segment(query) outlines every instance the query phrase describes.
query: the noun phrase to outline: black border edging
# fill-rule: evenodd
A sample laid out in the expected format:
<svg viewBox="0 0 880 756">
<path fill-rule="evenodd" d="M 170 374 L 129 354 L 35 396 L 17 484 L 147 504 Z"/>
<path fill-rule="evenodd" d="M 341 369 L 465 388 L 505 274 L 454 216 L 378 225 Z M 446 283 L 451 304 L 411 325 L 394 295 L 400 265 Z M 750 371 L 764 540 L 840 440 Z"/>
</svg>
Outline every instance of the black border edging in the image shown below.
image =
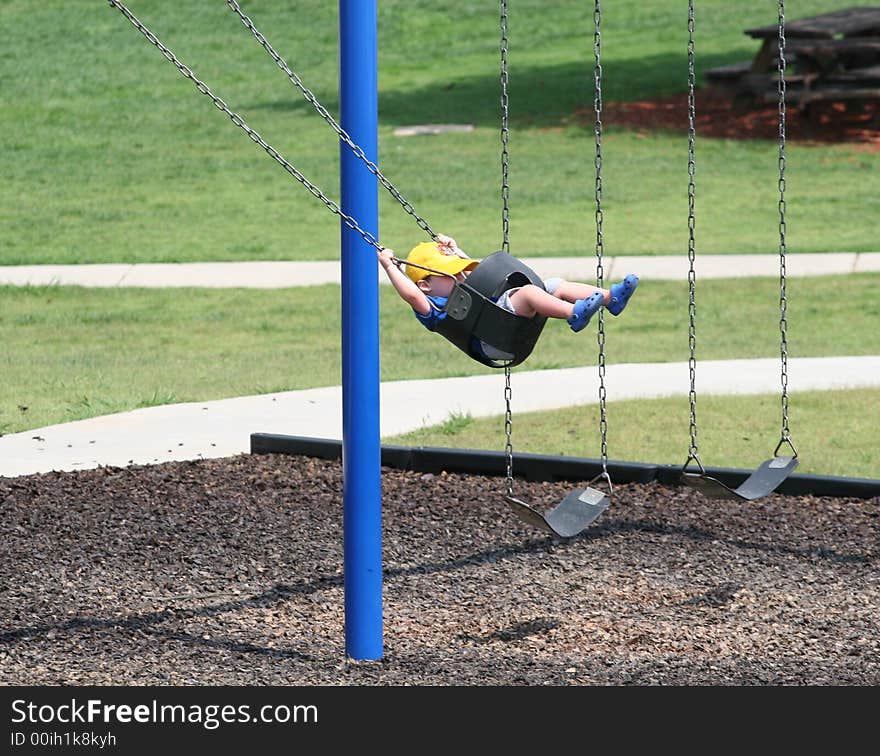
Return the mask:
<svg viewBox="0 0 880 756">
<path fill-rule="evenodd" d="M 397 469 L 431 473 L 448 472 L 502 477 L 506 475 L 506 457 L 504 452 L 432 447 L 410 447 L 381 445 L 381 465 Z M 590 481 L 602 472 L 601 460 L 520 453 L 515 453 L 513 457 L 514 474 L 529 481 Z M 807 495 L 839 497 L 870 498 L 880 496 L 880 480 L 873 479 L 810 475 L 794 473 L 777 488 L 777 493 L 794 496 Z M 268 454 L 272 453 L 307 456 L 325 459 L 342 459 L 342 440 L 337 440 L 275 434 L 253 433 L 250 438 L 252 454 Z M 607 466 L 610 477 L 616 483 L 647 483 L 655 480 L 663 485 L 680 486 L 681 466 L 613 461 L 608 461 Z M 734 488 L 741 484 L 753 471 L 730 468 L 705 467 L 705 473 Z"/>
</svg>

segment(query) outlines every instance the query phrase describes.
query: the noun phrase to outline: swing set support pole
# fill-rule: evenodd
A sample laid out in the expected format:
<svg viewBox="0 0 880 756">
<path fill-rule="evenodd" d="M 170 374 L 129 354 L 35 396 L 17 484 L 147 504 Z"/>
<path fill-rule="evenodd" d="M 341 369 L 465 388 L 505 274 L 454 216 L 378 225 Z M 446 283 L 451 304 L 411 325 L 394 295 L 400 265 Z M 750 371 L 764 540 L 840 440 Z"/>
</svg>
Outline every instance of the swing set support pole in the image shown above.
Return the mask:
<svg viewBox="0 0 880 756">
<path fill-rule="evenodd" d="M 361 235 L 341 222 L 342 391 L 343 413 L 343 499 L 345 630 L 346 656 L 356 660 L 375 660 L 383 657 L 381 476 L 379 360 L 379 292 L 375 251 Z M 339 0 L 339 68 L 340 124 L 371 161 L 377 162 L 377 35 L 376 0 Z M 378 190 L 376 178 L 344 143 L 340 143 L 341 209 L 378 239 Z"/>
</svg>

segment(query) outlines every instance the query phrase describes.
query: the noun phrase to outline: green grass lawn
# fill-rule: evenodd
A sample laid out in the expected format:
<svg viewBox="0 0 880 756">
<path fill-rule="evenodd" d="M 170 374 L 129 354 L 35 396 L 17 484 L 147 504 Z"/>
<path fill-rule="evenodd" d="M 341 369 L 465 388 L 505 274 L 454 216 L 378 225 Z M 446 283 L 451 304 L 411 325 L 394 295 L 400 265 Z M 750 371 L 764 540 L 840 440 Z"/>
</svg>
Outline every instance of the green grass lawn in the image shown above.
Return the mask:
<svg viewBox="0 0 880 756">
<path fill-rule="evenodd" d="M 880 389 L 794 392 L 788 397 L 791 437 L 799 456 L 798 473 L 880 478 L 880 451 L 876 441 L 880 407 Z M 717 466 L 753 469 L 772 456 L 781 439 L 781 407 L 779 395 L 764 395 L 725 397 L 700 395 L 697 402 L 698 451 L 703 467 Z M 689 399 L 685 397 L 607 403 L 608 457 L 612 460 L 684 465 L 688 460 L 690 437 Z M 591 405 L 538 413 L 514 413 L 512 440 L 515 452 L 594 458 L 601 458 L 598 405 Z M 506 441 L 503 417 L 477 418 L 456 415 L 440 425 L 385 439 L 386 443 L 413 446 L 464 448 L 504 451 Z M 788 444 L 783 444 L 780 454 L 792 454 Z M 692 461 L 688 467 L 698 469 Z"/>
<path fill-rule="evenodd" d="M 0 149 L 6 179 L 0 187 L 0 264 L 294 259 L 332 259 L 338 256 L 339 223 L 334 215 L 270 159 L 185 79 L 118 12 L 99 0 L 8 0 L 0 5 L 0 23 L 9 31 L 0 54 L 0 76 L 5 84 Z M 379 158 L 383 170 L 435 229 L 454 234 L 464 247 L 480 255 L 499 246 L 501 231 L 497 2 L 383 0 L 379 5 Z M 512 250 L 523 255 L 587 254 L 593 246 L 593 133 L 577 124 L 573 112 L 591 102 L 593 9 L 581 2 L 519 2 L 510 10 L 511 184 Z M 223 3 L 183 4 L 130 0 L 131 9 L 235 110 L 332 198 L 339 199 L 337 138 Z M 607 122 L 604 155 L 605 232 L 607 253 L 663 254 L 684 252 L 687 241 L 686 141 L 683 135 L 635 135 Z M 848 146 L 812 147 L 792 143 L 788 153 L 789 245 L 792 253 L 875 250 L 874 224 L 866 221 L 880 212 L 880 155 Z M 773 143 L 698 139 L 698 249 L 706 253 L 773 252 L 777 245 L 777 146 Z M 627 1 L 610 5 L 603 15 L 604 99 L 641 99 L 683 91 L 686 83 L 686 15 L 672 3 Z M 310 0 L 294 4 L 270 0 L 242 7 L 333 114 L 337 109 L 336 4 Z M 698 70 L 751 57 L 759 44 L 742 33 L 747 27 L 774 22 L 776 7 L 705 0 L 698 9 Z M 388 246 L 404 250 L 424 237 L 413 221 L 383 190 L 381 204 L 381 237 Z M 393 136 L 395 126 L 432 122 L 473 123 L 474 133 L 419 138 Z M 814 0 L 798 3 L 797 16 L 834 9 L 837 3 Z"/>
<path fill-rule="evenodd" d="M 7 32 L 0 53 L 4 105 L 0 112 L 0 151 L 5 179 L 0 186 L 0 264 L 280 260 L 328 260 L 338 258 L 339 221 L 200 94 L 116 11 L 101 0 L 6 0 L 0 4 L 0 23 Z M 291 290 L 89 290 L 53 287 L 0 288 L 0 434 L 137 407 L 337 384 L 340 379 L 338 286 Z M 492 0 L 381 0 L 379 11 L 379 161 L 383 171 L 436 230 L 450 233 L 477 258 L 498 247 L 501 239 L 498 4 Z M 574 115 L 592 100 L 592 6 L 567 0 L 523 0 L 510 9 L 511 252 L 523 256 L 595 254 L 593 135 Z M 223 4 L 130 0 L 129 7 L 216 93 L 333 199 L 339 199 L 337 138 Z M 684 134 L 629 132 L 605 120 L 603 201 L 606 254 L 685 254 L 687 247 L 687 146 Z M 877 250 L 874 218 L 880 217 L 880 154 L 852 146 L 789 144 L 787 156 L 787 240 L 790 254 Z M 701 253 L 775 253 L 778 248 L 777 144 L 704 139 L 697 135 L 697 250 Z M 686 84 L 686 12 L 678 3 L 624 0 L 606 6 L 602 23 L 605 102 L 660 97 L 683 91 Z M 878 353 L 878 275 L 792 280 L 789 307 L 791 355 L 796 357 Z M 778 286 L 774 280 L 701 282 L 698 295 L 699 359 L 766 357 L 778 355 Z M 337 111 L 337 4 L 317 0 L 242 2 L 243 9 L 333 114 Z M 807 397 L 793 416 L 816 472 L 876 475 L 876 393 Z M 687 358 L 687 290 L 683 283 L 643 281 L 637 305 L 623 318 L 608 321 L 608 362 L 679 361 Z M 419 326 L 388 287 L 382 287 L 382 380 L 477 374 L 486 370 Z M 702 0 L 697 9 L 697 71 L 752 58 L 758 47 L 742 30 L 775 21 L 776 5 Z M 706 398 L 706 464 L 755 465 L 756 426 L 744 448 L 727 446 L 760 401 Z M 676 461 L 662 433 L 663 418 L 681 412 L 658 401 L 645 410 L 620 405 L 621 421 L 641 460 Z M 594 363 L 595 339 L 550 322 L 524 370 Z M 425 236 L 385 191 L 380 193 L 381 241 L 402 252 Z M 397 138 L 394 127 L 433 122 L 473 123 L 473 133 Z M 803 0 L 787 11 L 790 19 L 840 8 L 830 0 Z M 571 425 L 543 443 L 547 451 L 567 448 Z M 528 419 L 530 428 L 560 425 L 551 415 Z M 761 458 L 774 433 L 761 427 Z M 463 417 L 452 424 L 465 430 L 477 424 Z"/>
<path fill-rule="evenodd" d="M 321 286 L 278 290 L 84 289 L 77 287 L 5 287 L 0 290 L 4 306 L 0 322 L 0 341 L 5 347 L 0 358 L 0 432 L 7 433 L 150 405 L 205 400 L 338 384 L 341 380 L 339 286 Z M 789 288 L 789 353 L 791 357 L 880 354 L 880 274 L 792 279 Z M 778 356 L 778 284 L 773 278 L 701 282 L 697 294 L 697 360 Z M 686 284 L 646 281 L 621 318 L 606 318 L 608 363 L 685 361 L 688 357 Z M 384 381 L 483 374 L 486 370 L 436 335 L 426 332 L 388 285 L 380 288 L 381 376 Z M 863 391 L 860 398 L 827 415 L 791 413 L 802 438 L 825 439 L 830 416 L 876 467 L 877 395 Z M 513 372 L 596 364 L 595 327 L 576 335 L 561 321 L 549 321 L 531 359 Z M 708 411 L 701 417 L 710 439 L 716 427 L 744 427 L 752 414 L 739 399 L 707 399 Z M 568 448 L 570 432 L 591 427 L 589 419 L 561 425 L 552 412 L 544 420 L 530 419 L 522 427 L 548 426 L 549 437 L 540 444 L 547 454 Z M 665 461 L 665 436 L 650 430 L 641 460 Z M 705 464 L 727 463 L 727 448 L 716 448 Z M 663 409 L 647 413 L 658 418 L 657 429 L 672 411 Z M 680 434 L 687 431 L 687 415 L 673 423 Z M 579 439 L 572 455 L 591 456 Z M 632 421 L 622 419 L 618 427 L 631 428 L 623 435 L 633 439 Z M 834 397 L 814 400 L 817 407 L 831 408 Z M 448 442 L 470 444 L 469 436 Z M 418 443 L 437 435 L 429 430 Z"/>
</svg>

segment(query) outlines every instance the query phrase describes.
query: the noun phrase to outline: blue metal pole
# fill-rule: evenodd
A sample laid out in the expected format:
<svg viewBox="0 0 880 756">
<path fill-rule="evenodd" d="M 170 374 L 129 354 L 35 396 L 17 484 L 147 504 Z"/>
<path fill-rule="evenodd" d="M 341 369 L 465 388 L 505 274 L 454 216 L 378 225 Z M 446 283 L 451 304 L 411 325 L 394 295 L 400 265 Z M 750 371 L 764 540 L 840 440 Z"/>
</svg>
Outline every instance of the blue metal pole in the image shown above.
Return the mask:
<svg viewBox="0 0 880 756">
<path fill-rule="evenodd" d="M 378 272 L 375 251 L 361 236 L 341 222 L 343 447 L 343 502 L 345 606 L 346 656 L 360 661 L 383 658 L 381 496 L 379 409 L 379 337 Z M 340 124 L 371 161 L 377 162 L 377 71 L 376 0 L 339 0 Z M 340 143 L 341 208 L 378 239 L 378 190 L 376 178 L 345 144 Z"/>
</svg>

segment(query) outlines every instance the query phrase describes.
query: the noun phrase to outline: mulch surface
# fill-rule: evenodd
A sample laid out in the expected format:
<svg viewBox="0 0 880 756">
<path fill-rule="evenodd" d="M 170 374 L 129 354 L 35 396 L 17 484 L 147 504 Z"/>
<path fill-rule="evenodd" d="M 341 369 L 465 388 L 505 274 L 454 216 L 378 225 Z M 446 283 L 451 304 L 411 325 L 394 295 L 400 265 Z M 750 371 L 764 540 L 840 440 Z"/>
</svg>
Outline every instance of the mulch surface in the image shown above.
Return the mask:
<svg viewBox="0 0 880 756">
<path fill-rule="evenodd" d="M 631 484 L 615 486 L 612 506 L 585 532 L 570 541 L 548 537 L 515 519 L 502 502 L 502 479 L 383 470 L 384 657 L 377 662 L 346 659 L 344 621 L 342 468 L 339 462 L 280 455 L 242 455 L 224 459 L 0 478 L 0 685 L 18 685 L 866 685 L 880 685 L 880 500 L 770 496 L 751 504 L 711 501 L 690 489 Z M 517 482 L 516 495 L 548 509 L 579 484 Z"/>
<path fill-rule="evenodd" d="M 809 114 L 794 105 L 786 106 L 786 138 L 791 141 L 813 143 L 850 143 L 868 151 L 880 151 L 880 101 L 847 101 L 814 103 Z M 731 95 L 719 89 L 706 89 L 696 92 L 694 124 L 697 138 L 717 138 L 779 140 L 779 118 L 778 105 L 735 105 Z M 688 127 L 687 93 L 682 93 L 670 97 L 644 101 L 603 103 L 602 122 L 607 127 L 621 127 L 646 132 L 658 129 L 687 133 Z M 595 116 L 591 105 L 576 112 L 576 119 L 585 126 L 592 126 Z"/>
</svg>

